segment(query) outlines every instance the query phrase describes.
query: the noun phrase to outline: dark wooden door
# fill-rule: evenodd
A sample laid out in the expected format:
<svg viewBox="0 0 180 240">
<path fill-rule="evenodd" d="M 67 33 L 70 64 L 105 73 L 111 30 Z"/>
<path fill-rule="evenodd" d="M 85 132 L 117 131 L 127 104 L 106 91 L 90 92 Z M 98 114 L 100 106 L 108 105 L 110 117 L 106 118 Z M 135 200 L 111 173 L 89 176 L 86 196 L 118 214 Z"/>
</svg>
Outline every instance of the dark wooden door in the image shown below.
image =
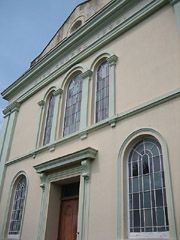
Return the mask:
<svg viewBox="0 0 180 240">
<path fill-rule="evenodd" d="M 79 183 L 77 184 L 72 184 L 68 186 L 68 185 L 63 188 L 62 193 L 61 205 L 60 214 L 59 229 L 59 233 L 58 240 L 76 240 L 77 227 L 78 211 L 78 206 L 79 198 L 78 194 L 79 188 Z M 76 189 L 77 187 L 77 191 Z"/>
</svg>

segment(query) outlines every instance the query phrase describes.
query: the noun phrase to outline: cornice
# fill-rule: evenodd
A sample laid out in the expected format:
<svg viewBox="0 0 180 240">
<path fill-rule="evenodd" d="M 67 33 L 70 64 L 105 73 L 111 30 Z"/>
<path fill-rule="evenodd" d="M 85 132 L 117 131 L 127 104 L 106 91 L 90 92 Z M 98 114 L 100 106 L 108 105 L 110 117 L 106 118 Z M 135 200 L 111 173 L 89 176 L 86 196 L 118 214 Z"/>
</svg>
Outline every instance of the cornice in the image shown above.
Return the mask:
<svg viewBox="0 0 180 240">
<path fill-rule="evenodd" d="M 175 5 L 176 3 L 180 2 L 180 0 L 169 0 L 169 1 L 171 5 Z"/>
<path fill-rule="evenodd" d="M 84 160 L 91 160 L 95 159 L 97 152 L 98 151 L 92 148 L 89 147 L 82 150 L 57 158 L 41 164 L 34 166 L 35 169 L 37 173 L 42 173 L 47 171 L 54 170 L 61 167 L 76 163 L 81 162 Z"/>
<path fill-rule="evenodd" d="M 47 69 L 48 64 L 52 64 L 54 60 L 58 58 L 60 59 L 69 53 L 73 51 L 75 47 L 82 46 L 82 42 L 86 43 L 87 39 L 97 34 L 110 22 L 114 20 L 119 16 L 124 13 L 134 5 L 140 1 L 136 0 L 116 0 L 109 5 L 101 12 L 93 18 L 83 26 L 76 32 L 65 41 L 61 43 L 51 52 L 46 56 L 39 62 L 31 68 L 23 75 L 1 93 L 4 99 L 10 100 L 20 86 L 29 83 L 33 80 L 35 75 L 42 73 L 41 69 L 45 68 Z M 106 33 L 98 39 L 91 44 L 80 51 L 80 53 L 72 57 L 60 67 L 49 75 L 39 82 L 20 97 L 18 98 L 20 102 L 24 101 L 40 89 L 52 81 L 61 74 L 63 73 L 73 65 L 87 57 L 99 49 L 118 36 L 122 34 L 129 29 L 153 13 L 163 6 L 168 3 L 168 0 L 154 0 L 147 4 L 134 14 L 128 18 L 119 23 L 119 25 Z"/>
<path fill-rule="evenodd" d="M 7 115 L 15 111 L 19 111 L 20 105 L 20 103 L 16 101 L 14 102 L 13 102 L 6 107 L 3 111 L 3 114 L 6 115 Z"/>
</svg>

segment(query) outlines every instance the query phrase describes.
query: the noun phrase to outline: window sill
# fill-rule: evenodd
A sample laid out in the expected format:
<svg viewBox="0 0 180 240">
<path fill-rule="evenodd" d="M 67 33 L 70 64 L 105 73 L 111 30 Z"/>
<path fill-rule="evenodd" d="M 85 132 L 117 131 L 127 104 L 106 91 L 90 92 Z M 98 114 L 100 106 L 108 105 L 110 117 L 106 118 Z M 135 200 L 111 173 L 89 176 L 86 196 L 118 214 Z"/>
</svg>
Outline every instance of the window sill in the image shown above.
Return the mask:
<svg viewBox="0 0 180 240">
<path fill-rule="evenodd" d="M 9 236 L 8 235 L 7 240 L 20 240 L 19 234 L 18 236 L 14 235 L 11 236 Z"/>
<path fill-rule="evenodd" d="M 170 236 L 169 231 L 167 232 L 157 232 L 141 233 L 130 233 L 128 239 L 137 240 L 149 240 L 147 239 L 156 240 L 169 240 L 170 238 Z"/>
</svg>

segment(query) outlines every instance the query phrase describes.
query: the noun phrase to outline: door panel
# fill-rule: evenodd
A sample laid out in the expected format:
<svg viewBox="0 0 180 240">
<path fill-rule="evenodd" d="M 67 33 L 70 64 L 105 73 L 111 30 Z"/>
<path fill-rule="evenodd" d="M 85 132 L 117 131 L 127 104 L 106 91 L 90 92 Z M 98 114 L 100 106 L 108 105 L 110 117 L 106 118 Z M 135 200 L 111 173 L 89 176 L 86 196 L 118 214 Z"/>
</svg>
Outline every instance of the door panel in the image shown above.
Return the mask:
<svg viewBox="0 0 180 240">
<path fill-rule="evenodd" d="M 62 200 L 61 205 L 60 221 L 59 226 L 59 236 L 58 240 L 76 240 L 77 225 L 78 209 L 78 199 L 73 199 L 71 200 Z"/>
</svg>

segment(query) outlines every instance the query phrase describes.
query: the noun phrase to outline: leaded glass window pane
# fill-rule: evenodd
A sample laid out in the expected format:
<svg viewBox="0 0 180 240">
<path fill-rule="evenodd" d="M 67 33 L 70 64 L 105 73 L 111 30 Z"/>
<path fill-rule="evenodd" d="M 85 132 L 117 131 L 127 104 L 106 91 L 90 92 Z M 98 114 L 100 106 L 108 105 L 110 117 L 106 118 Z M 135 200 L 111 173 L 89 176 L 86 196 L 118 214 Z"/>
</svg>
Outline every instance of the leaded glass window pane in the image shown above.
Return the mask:
<svg viewBox="0 0 180 240">
<path fill-rule="evenodd" d="M 95 118 L 95 122 L 98 122 L 104 119 L 108 118 L 109 114 L 109 65 L 107 61 L 104 61 L 98 68 L 96 74 L 96 95 Z"/>
<path fill-rule="evenodd" d="M 25 198 L 26 188 L 26 179 L 24 175 L 19 181 L 16 186 L 15 193 L 14 192 L 14 197 L 12 206 L 11 215 L 9 227 L 9 231 L 8 232 L 9 236 L 15 235 L 16 236 L 20 235 L 19 234 L 20 229 L 22 220 L 22 216 L 23 212 Z"/>
<path fill-rule="evenodd" d="M 55 98 L 53 94 L 52 94 L 49 99 L 48 104 L 47 110 L 46 121 L 44 133 L 43 145 L 45 145 L 49 143 L 50 141 L 51 133 L 52 125 L 54 110 Z"/>
<path fill-rule="evenodd" d="M 66 105 L 64 121 L 64 125 L 63 136 L 65 136 L 75 132 L 79 130 L 80 122 L 81 107 L 82 91 L 82 78 L 79 76 L 81 75 L 76 75 L 71 81 L 69 85 L 67 90 Z"/>
<path fill-rule="evenodd" d="M 169 226 L 167 209 L 166 196 L 166 190 L 164 180 L 164 174 L 162 158 L 162 154 L 160 144 L 154 139 L 146 138 L 137 143 L 129 154 L 128 165 L 129 191 L 129 220 L 130 232 L 162 232 L 169 231 Z"/>
</svg>

